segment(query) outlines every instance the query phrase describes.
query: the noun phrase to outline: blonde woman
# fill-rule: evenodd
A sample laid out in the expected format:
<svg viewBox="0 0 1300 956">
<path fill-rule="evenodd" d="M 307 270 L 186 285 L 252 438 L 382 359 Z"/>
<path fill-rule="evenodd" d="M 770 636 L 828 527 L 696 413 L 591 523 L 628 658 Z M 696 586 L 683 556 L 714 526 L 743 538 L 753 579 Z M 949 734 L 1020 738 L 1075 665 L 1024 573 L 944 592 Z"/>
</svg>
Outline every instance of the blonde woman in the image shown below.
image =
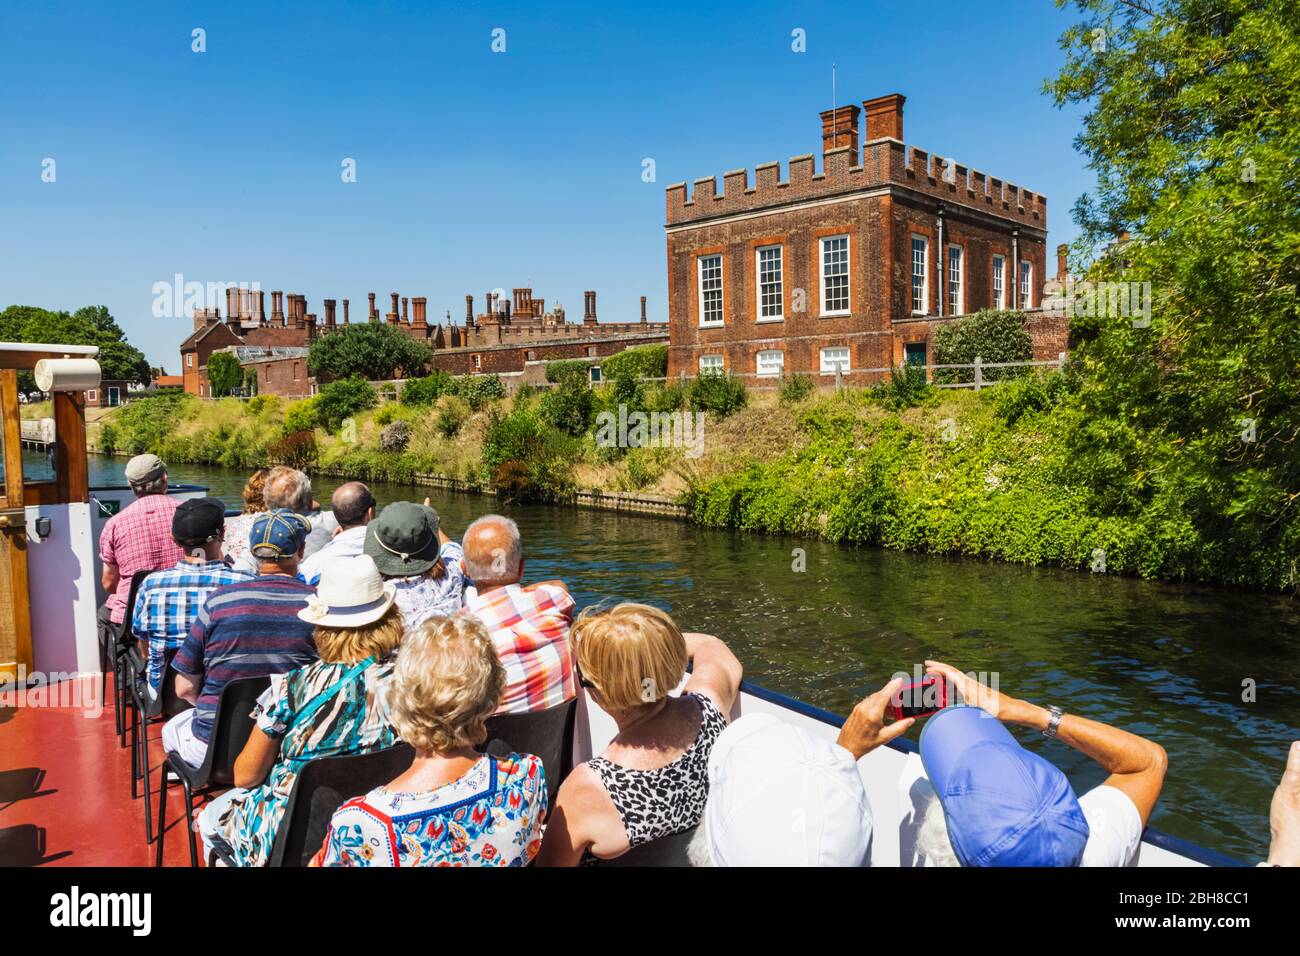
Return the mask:
<svg viewBox="0 0 1300 956">
<path fill-rule="evenodd" d="M 270 470 L 262 468 L 254 471 L 245 484 L 242 494 L 243 504 L 241 514 L 226 519 L 223 546 L 224 555 L 232 565 L 237 564 L 251 565 L 255 563 L 249 553 L 248 542 L 252 523 L 259 514 L 267 510 L 263 497 L 266 480 Z"/>
<path fill-rule="evenodd" d="M 707 635 L 681 632 L 668 614 L 651 606 L 627 603 L 602 611 L 584 612 L 573 626 L 570 638 L 581 687 L 618 723 L 618 733 L 601 755 L 576 768 L 562 784 L 537 864 L 559 866 L 584 865 L 621 856 L 631 848 L 694 827 L 700 822 L 708 794 L 707 762 L 714 742 L 725 727 L 742 679 L 742 665 L 721 640 Z M 669 696 L 686 675 L 688 662 L 694 666 L 681 696 Z"/>
<path fill-rule="evenodd" d="M 321 660 L 288 672 L 261 696 L 254 711 L 255 726 L 233 769 L 236 788 L 215 799 L 202 812 L 198 823 L 207 851 L 228 866 L 262 866 L 267 861 L 297 775 L 305 763 L 313 758 L 361 753 L 393 746 L 398 738 L 388 715 L 387 692 L 394 668 L 391 658 L 402 639 L 403 629 L 392 586 L 384 583 L 376 567 L 367 557 L 336 558 L 324 566 L 318 591 L 297 616 L 315 625 L 314 638 Z"/>
<path fill-rule="evenodd" d="M 498 708 L 506 678 L 487 630 L 475 617 L 432 618 L 405 636 L 397 664 L 392 696 L 392 718 L 402 739 L 417 751 L 411 767 L 393 781 L 343 805 L 333 816 L 327 838 L 312 864 L 328 866 L 524 866 L 537 854 L 547 808 L 547 790 L 542 763 L 537 756 L 514 754 L 502 759 L 474 751 L 487 738 L 486 721 Z"/>
</svg>

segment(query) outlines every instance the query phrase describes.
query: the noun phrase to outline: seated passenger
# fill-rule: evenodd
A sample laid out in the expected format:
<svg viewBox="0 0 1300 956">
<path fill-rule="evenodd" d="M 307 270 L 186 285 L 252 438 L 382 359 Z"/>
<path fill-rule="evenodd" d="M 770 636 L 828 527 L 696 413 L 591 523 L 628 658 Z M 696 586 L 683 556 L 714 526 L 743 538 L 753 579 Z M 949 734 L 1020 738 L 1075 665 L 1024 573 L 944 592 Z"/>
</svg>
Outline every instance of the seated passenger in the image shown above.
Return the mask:
<svg viewBox="0 0 1300 956">
<path fill-rule="evenodd" d="M 222 689 L 233 679 L 283 673 L 317 659 L 312 625 L 297 617 L 315 591 L 295 577 L 309 528 L 307 521 L 293 512 L 279 509 L 257 515 L 250 537 L 250 550 L 258 563 L 258 576 L 211 591 L 174 659 L 177 695 L 195 706 L 166 722 L 161 733 L 165 751 L 177 754 L 193 767 L 203 765 Z"/>
<path fill-rule="evenodd" d="M 904 683 L 896 679 L 857 705 L 833 743 L 766 712 L 744 715 L 720 733 L 708 760 L 709 792 L 703 820 L 689 850 L 692 864 L 698 866 L 782 866 L 863 867 L 871 865 L 872 827 L 871 808 L 857 762 L 869 752 L 901 735 L 915 723 L 911 717 L 885 726 L 884 717 L 889 699 Z"/>
<path fill-rule="evenodd" d="M 516 522 L 498 515 L 487 515 L 474 521 L 464 534 L 464 570 L 476 587 L 466 591 L 465 611 L 485 622 L 506 672 L 506 686 L 499 713 L 523 713 L 545 710 L 571 700 L 576 694 L 568 637 L 575 603 L 562 582 L 550 581 L 521 586 L 524 564 L 520 534 Z"/>
<path fill-rule="evenodd" d="M 261 468 L 254 471 L 247 480 L 242 491 L 243 506 L 240 514 L 226 520 L 224 537 L 222 542 L 224 558 L 233 567 L 241 569 L 253 574 L 257 565 L 248 552 L 248 541 L 252 526 L 258 515 L 268 510 L 264 498 L 264 488 L 270 469 Z"/>
<path fill-rule="evenodd" d="M 1272 798 L 1270 812 L 1271 846 L 1265 866 L 1300 867 L 1300 741 L 1295 741 L 1290 745 L 1287 765 Z"/>
<path fill-rule="evenodd" d="M 396 602 L 407 630 L 413 629 L 431 617 L 455 614 L 462 607 L 465 584 L 461 547 L 442 532 L 438 515 L 426 499 L 423 505 L 407 502 L 395 502 L 387 506 L 368 524 L 363 547 L 364 553 L 372 558 L 383 576 L 396 586 Z"/>
<path fill-rule="evenodd" d="M 701 820 L 709 790 L 707 764 L 713 744 L 726 726 L 742 677 L 742 665 L 721 640 L 707 635 L 681 632 L 666 612 L 654 607 L 626 602 L 604 611 L 584 612 L 573 625 L 571 640 L 579 682 L 594 701 L 615 720 L 620 730 L 601 755 L 575 768 L 561 785 L 538 861 L 539 865 L 569 866 L 618 857 L 632 848 L 695 827 Z M 681 696 L 669 696 L 684 677 L 688 663 L 694 667 Z"/>
<path fill-rule="evenodd" d="M 1134 864 L 1143 832 L 1161 792 L 1167 764 L 1165 750 L 1152 741 L 1099 722 L 1039 706 L 997 692 L 947 664 L 926 661 L 927 674 L 945 677 L 969 706 L 948 707 L 929 718 L 920 740 L 920 758 L 935 794 L 925 809 L 915 848 L 926 866 L 993 866 L 1116 867 Z M 1064 773 L 1046 759 L 1023 748 L 1003 725 L 1007 723 L 1032 728 L 1092 758 L 1110 774 L 1102 784 L 1077 798 Z"/>
<path fill-rule="evenodd" d="M 295 779 L 305 763 L 313 758 L 362 753 L 394 746 L 397 736 L 389 719 L 386 696 L 394 666 L 390 658 L 403 637 L 400 616 L 394 607 L 394 586 L 384 583 L 370 558 L 361 556 L 336 558 L 324 563 L 318 592 L 297 615 L 313 629 L 320 660 L 291 671 L 265 691 L 254 708 L 255 726 L 234 766 L 234 788 L 210 802 L 199 817 L 199 826 L 206 848 L 228 866 L 262 866 L 268 861 Z"/>
<path fill-rule="evenodd" d="M 353 481 L 344 484 L 335 489 L 331 499 L 331 513 L 337 523 L 337 529 L 328 543 L 303 561 L 299 570 L 300 579 L 313 586 L 319 582 L 324 562 L 341 557 L 354 557 L 362 554 L 367 526 L 375 515 L 376 502 L 370 490 L 363 482 Z"/>
<path fill-rule="evenodd" d="M 434 618 L 406 635 L 398 658 L 391 696 L 392 719 L 401 737 L 417 751 L 411 767 L 388 784 L 343 804 L 333 815 L 327 836 L 312 865 L 330 866 L 524 866 L 536 856 L 547 811 L 547 790 L 542 762 L 534 755 L 511 754 L 504 759 L 476 752 L 474 747 L 487 739 L 486 720 L 497 710 L 505 676 L 486 630 L 476 618 L 460 615 L 453 618 Z"/>
</svg>

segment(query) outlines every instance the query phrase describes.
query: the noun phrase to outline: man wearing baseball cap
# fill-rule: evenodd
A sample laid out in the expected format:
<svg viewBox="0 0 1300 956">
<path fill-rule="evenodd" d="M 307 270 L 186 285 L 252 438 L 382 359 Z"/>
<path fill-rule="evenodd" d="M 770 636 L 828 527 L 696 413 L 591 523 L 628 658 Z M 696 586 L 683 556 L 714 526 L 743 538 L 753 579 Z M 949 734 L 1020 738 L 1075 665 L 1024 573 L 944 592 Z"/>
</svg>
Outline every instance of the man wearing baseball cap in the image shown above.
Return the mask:
<svg viewBox="0 0 1300 956">
<path fill-rule="evenodd" d="M 103 565 L 101 582 L 108 597 L 98 613 L 101 649 L 112 646 L 124 619 L 132 578 L 138 571 L 153 571 L 173 567 L 184 557 L 184 550 L 174 542 L 171 533 L 172 517 L 180 501 L 167 494 L 168 478 L 164 463 L 155 454 L 141 454 L 130 459 L 125 468 L 125 477 L 136 499 L 107 521 L 100 535 L 99 550 Z"/>
<path fill-rule="evenodd" d="M 920 738 L 920 758 L 935 794 L 924 811 L 915 849 L 926 865 L 1096 867 L 1126 866 L 1135 863 L 1144 829 L 1161 792 L 1167 764 L 1165 751 L 1158 744 L 1114 727 L 1002 694 L 947 664 L 927 660 L 927 674 L 946 678 L 969 706 L 948 707 L 928 719 Z M 1022 747 L 1004 726 L 1009 723 L 1036 730 L 1092 758 L 1110 774 L 1102 784 L 1077 798 L 1067 778 L 1053 763 Z"/>
<path fill-rule="evenodd" d="M 172 568 L 155 572 L 146 577 L 138 591 L 132 615 L 133 632 L 148 663 L 147 693 L 156 696 L 162 676 L 167 652 L 178 648 L 186 637 L 206 598 L 214 589 L 249 579 L 249 574 L 229 568 L 223 561 L 221 553 L 226 506 L 218 499 L 205 497 L 183 500 L 173 512 L 171 534 L 173 542 L 184 550 L 184 556 Z"/>
<path fill-rule="evenodd" d="M 195 708 L 171 719 L 163 728 L 163 746 L 169 752 L 177 752 L 191 766 L 200 766 L 205 756 L 221 691 L 231 679 L 283 673 L 317 659 L 313 625 L 298 616 L 315 590 L 295 577 L 311 524 L 297 513 L 281 508 L 258 514 L 249 534 L 249 547 L 259 564 L 259 576 L 215 589 L 208 596 L 173 661 L 178 696 L 193 703 Z"/>
</svg>

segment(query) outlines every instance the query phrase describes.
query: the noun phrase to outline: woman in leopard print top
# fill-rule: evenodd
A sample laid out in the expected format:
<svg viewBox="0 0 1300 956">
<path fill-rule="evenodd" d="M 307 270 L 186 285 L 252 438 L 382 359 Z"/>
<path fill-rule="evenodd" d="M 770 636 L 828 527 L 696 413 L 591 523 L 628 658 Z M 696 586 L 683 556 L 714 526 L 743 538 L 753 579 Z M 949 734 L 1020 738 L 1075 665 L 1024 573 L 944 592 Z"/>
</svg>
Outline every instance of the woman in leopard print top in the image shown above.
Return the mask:
<svg viewBox="0 0 1300 956">
<path fill-rule="evenodd" d="M 536 864 L 568 866 L 615 858 L 640 845 L 696 826 L 702 817 L 708 793 L 707 761 L 714 742 L 725 726 L 739 689 L 743 667 L 722 641 L 707 635 L 682 632 L 666 613 L 654 607 L 630 603 L 582 614 L 572 627 L 570 639 L 580 682 L 592 701 L 614 718 L 620 731 L 601 755 L 574 769 L 561 786 Z M 693 670 L 680 697 L 669 694 L 682 681 L 689 663 Z"/>
</svg>

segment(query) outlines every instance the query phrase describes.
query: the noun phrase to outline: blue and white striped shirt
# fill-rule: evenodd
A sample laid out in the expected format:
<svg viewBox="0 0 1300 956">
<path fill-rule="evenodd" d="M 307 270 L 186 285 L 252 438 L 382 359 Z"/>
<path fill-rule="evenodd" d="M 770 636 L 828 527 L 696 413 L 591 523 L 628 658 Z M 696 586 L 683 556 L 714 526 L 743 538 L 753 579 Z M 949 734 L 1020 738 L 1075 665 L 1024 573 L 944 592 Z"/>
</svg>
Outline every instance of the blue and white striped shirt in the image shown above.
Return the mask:
<svg viewBox="0 0 1300 956">
<path fill-rule="evenodd" d="M 165 652 L 182 644 L 210 592 L 219 587 L 251 579 L 251 575 L 231 568 L 219 560 L 196 563 L 181 561 L 173 568 L 155 572 L 146 577 L 138 590 L 132 618 L 132 631 L 138 639 L 149 641 L 148 681 L 156 692 L 161 682 Z"/>
</svg>

